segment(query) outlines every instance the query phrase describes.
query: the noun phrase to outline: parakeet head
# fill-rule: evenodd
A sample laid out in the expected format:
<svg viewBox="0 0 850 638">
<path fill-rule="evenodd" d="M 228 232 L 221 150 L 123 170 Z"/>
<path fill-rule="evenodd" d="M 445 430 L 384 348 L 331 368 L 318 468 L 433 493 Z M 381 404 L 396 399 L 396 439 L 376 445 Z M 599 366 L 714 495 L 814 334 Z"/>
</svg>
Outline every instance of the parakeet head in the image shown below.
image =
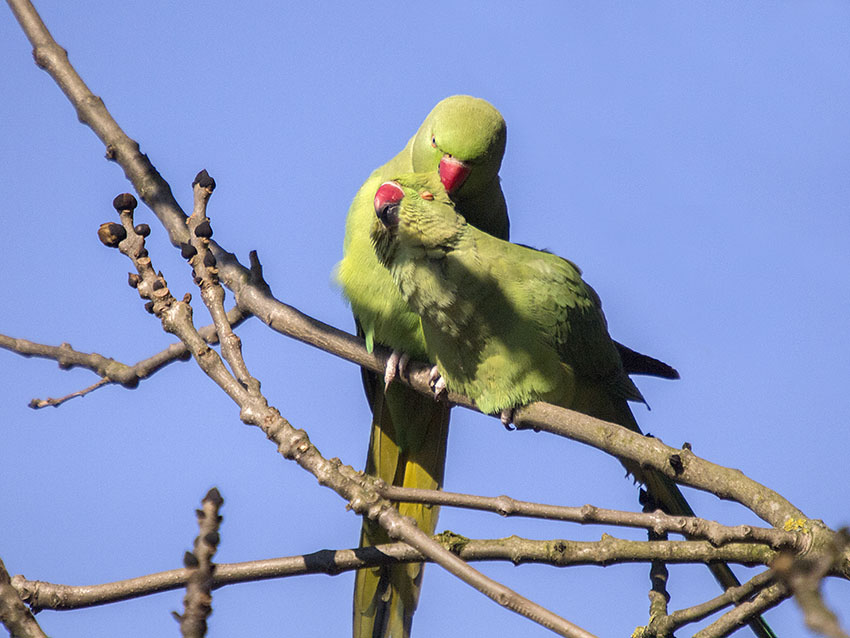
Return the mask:
<svg viewBox="0 0 850 638">
<path fill-rule="evenodd" d="M 374 203 L 376 218 L 372 228 L 371 236 L 379 260 L 387 267 L 400 254 L 417 257 L 424 256 L 438 257 L 451 250 L 461 229 L 467 224 L 464 218 L 456 212 L 454 206 L 443 185 L 440 176 L 434 173 L 416 173 L 401 176 L 380 185 L 375 194 Z"/>
<path fill-rule="evenodd" d="M 456 95 L 444 99 L 438 103 L 426 118 L 415 137 L 412 150 L 413 168 L 418 173 L 437 171 L 446 190 L 455 201 L 475 195 L 490 185 L 497 178 L 506 144 L 506 124 L 498 110 L 485 100 L 464 95 Z"/>
</svg>

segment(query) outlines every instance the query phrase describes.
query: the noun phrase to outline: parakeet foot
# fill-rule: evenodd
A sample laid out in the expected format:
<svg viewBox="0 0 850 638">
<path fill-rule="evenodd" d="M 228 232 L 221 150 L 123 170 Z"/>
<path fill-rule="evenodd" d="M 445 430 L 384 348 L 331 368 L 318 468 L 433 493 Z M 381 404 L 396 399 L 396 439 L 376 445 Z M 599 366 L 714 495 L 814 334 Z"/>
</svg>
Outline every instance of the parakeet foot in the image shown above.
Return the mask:
<svg viewBox="0 0 850 638">
<path fill-rule="evenodd" d="M 441 395 L 447 392 L 447 387 L 445 381 L 440 374 L 437 366 L 436 365 L 432 367 L 429 376 L 429 385 L 433 391 L 435 400 L 440 398 Z"/>
<path fill-rule="evenodd" d="M 506 408 L 501 411 L 500 415 L 500 419 L 503 425 L 507 430 L 512 431 L 516 429 L 512 424 L 515 412 L 514 408 Z"/>
<path fill-rule="evenodd" d="M 407 366 L 410 360 L 409 355 L 393 350 L 387 361 L 384 374 L 385 386 L 385 392 L 396 377 L 407 375 Z"/>
</svg>

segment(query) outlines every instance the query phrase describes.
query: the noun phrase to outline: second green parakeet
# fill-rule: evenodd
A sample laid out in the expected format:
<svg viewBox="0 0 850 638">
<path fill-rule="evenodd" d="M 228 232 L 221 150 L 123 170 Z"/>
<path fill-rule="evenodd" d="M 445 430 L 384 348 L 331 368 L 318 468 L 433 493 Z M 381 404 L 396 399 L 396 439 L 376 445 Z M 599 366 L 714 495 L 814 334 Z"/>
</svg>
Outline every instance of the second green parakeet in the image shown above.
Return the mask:
<svg viewBox="0 0 850 638">
<path fill-rule="evenodd" d="M 598 294 L 583 280 L 578 266 L 555 255 L 495 238 L 472 227 L 458 212 L 438 179 L 429 174 L 409 174 L 394 178 L 378 187 L 373 201 L 376 215 L 371 232 L 376 257 L 387 269 L 403 298 L 420 317 L 428 360 L 435 362 L 448 389 L 471 398 L 483 413 L 503 413 L 535 401 L 547 401 L 641 432 L 627 402 L 644 400 L 624 368 L 618 349 L 609 335 Z M 653 501 L 670 514 L 694 516 L 692 510 L 677 487 L 666 475 L 626 462 L 627 470 L 646 486 Z M 727 588 L 739 583 L 726 564 L 710 565 L 715 577 Z M 757 635 L 766 637 L 774 634 L 760 617 L 750 623 Z"/>
</svg>

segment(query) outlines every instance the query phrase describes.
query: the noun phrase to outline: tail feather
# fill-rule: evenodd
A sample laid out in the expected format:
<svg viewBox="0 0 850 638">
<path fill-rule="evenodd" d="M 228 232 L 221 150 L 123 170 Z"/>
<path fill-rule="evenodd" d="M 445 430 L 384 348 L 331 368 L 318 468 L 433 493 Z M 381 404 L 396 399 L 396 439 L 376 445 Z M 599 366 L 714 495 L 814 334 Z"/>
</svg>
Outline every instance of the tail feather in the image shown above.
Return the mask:
<svg viewBox="0 0 850 638">
<path fill-rule="evenodd" d="M 679 372 L 674 368 L 666 363 L 648 355 L 643 354 L 615 341 L 614 344 L 619 354 L 625 372 L 630 375 L 634 374 L 652 376 L 672 380 L 676 380 L 680 378 Z"/>
<path fill-rule="evenodd" d="M 373 421 L 366 472 L 394 485 L 439 490 L 443 480 L 450 408 L 444 403 L 438 403 L 399 384 L 394 384 L 386 394 L 379 388 L 368 393 L 372 396 Z M 417 563 L 358 570 L 355 579 L 354 608 L 354 638 L 408 638 L 419 596 L 424 565 Z M 398 508 L 402 515 L 412 517 L 423 531 L 433 535 L 440 508 L 416 503 L 399 503 Z M 377 523 L 363 518 L 360 547 L 390 542 L 388 535 Z"/>
</svg>

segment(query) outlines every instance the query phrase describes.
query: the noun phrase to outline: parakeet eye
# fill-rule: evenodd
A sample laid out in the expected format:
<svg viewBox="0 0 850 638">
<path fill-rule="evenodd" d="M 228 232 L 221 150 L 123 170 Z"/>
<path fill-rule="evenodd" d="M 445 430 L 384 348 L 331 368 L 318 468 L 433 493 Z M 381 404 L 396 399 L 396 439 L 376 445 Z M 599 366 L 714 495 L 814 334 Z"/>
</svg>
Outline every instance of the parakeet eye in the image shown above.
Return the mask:
<svg viewBox="0 0 850 638">
<path fill-rule="evenodd" d="M 431 142 L 431 146 L 434 148 L 437 148 L 437 144 L 436 141 L 435 136 L 432 136 Z"/>
</svg>

